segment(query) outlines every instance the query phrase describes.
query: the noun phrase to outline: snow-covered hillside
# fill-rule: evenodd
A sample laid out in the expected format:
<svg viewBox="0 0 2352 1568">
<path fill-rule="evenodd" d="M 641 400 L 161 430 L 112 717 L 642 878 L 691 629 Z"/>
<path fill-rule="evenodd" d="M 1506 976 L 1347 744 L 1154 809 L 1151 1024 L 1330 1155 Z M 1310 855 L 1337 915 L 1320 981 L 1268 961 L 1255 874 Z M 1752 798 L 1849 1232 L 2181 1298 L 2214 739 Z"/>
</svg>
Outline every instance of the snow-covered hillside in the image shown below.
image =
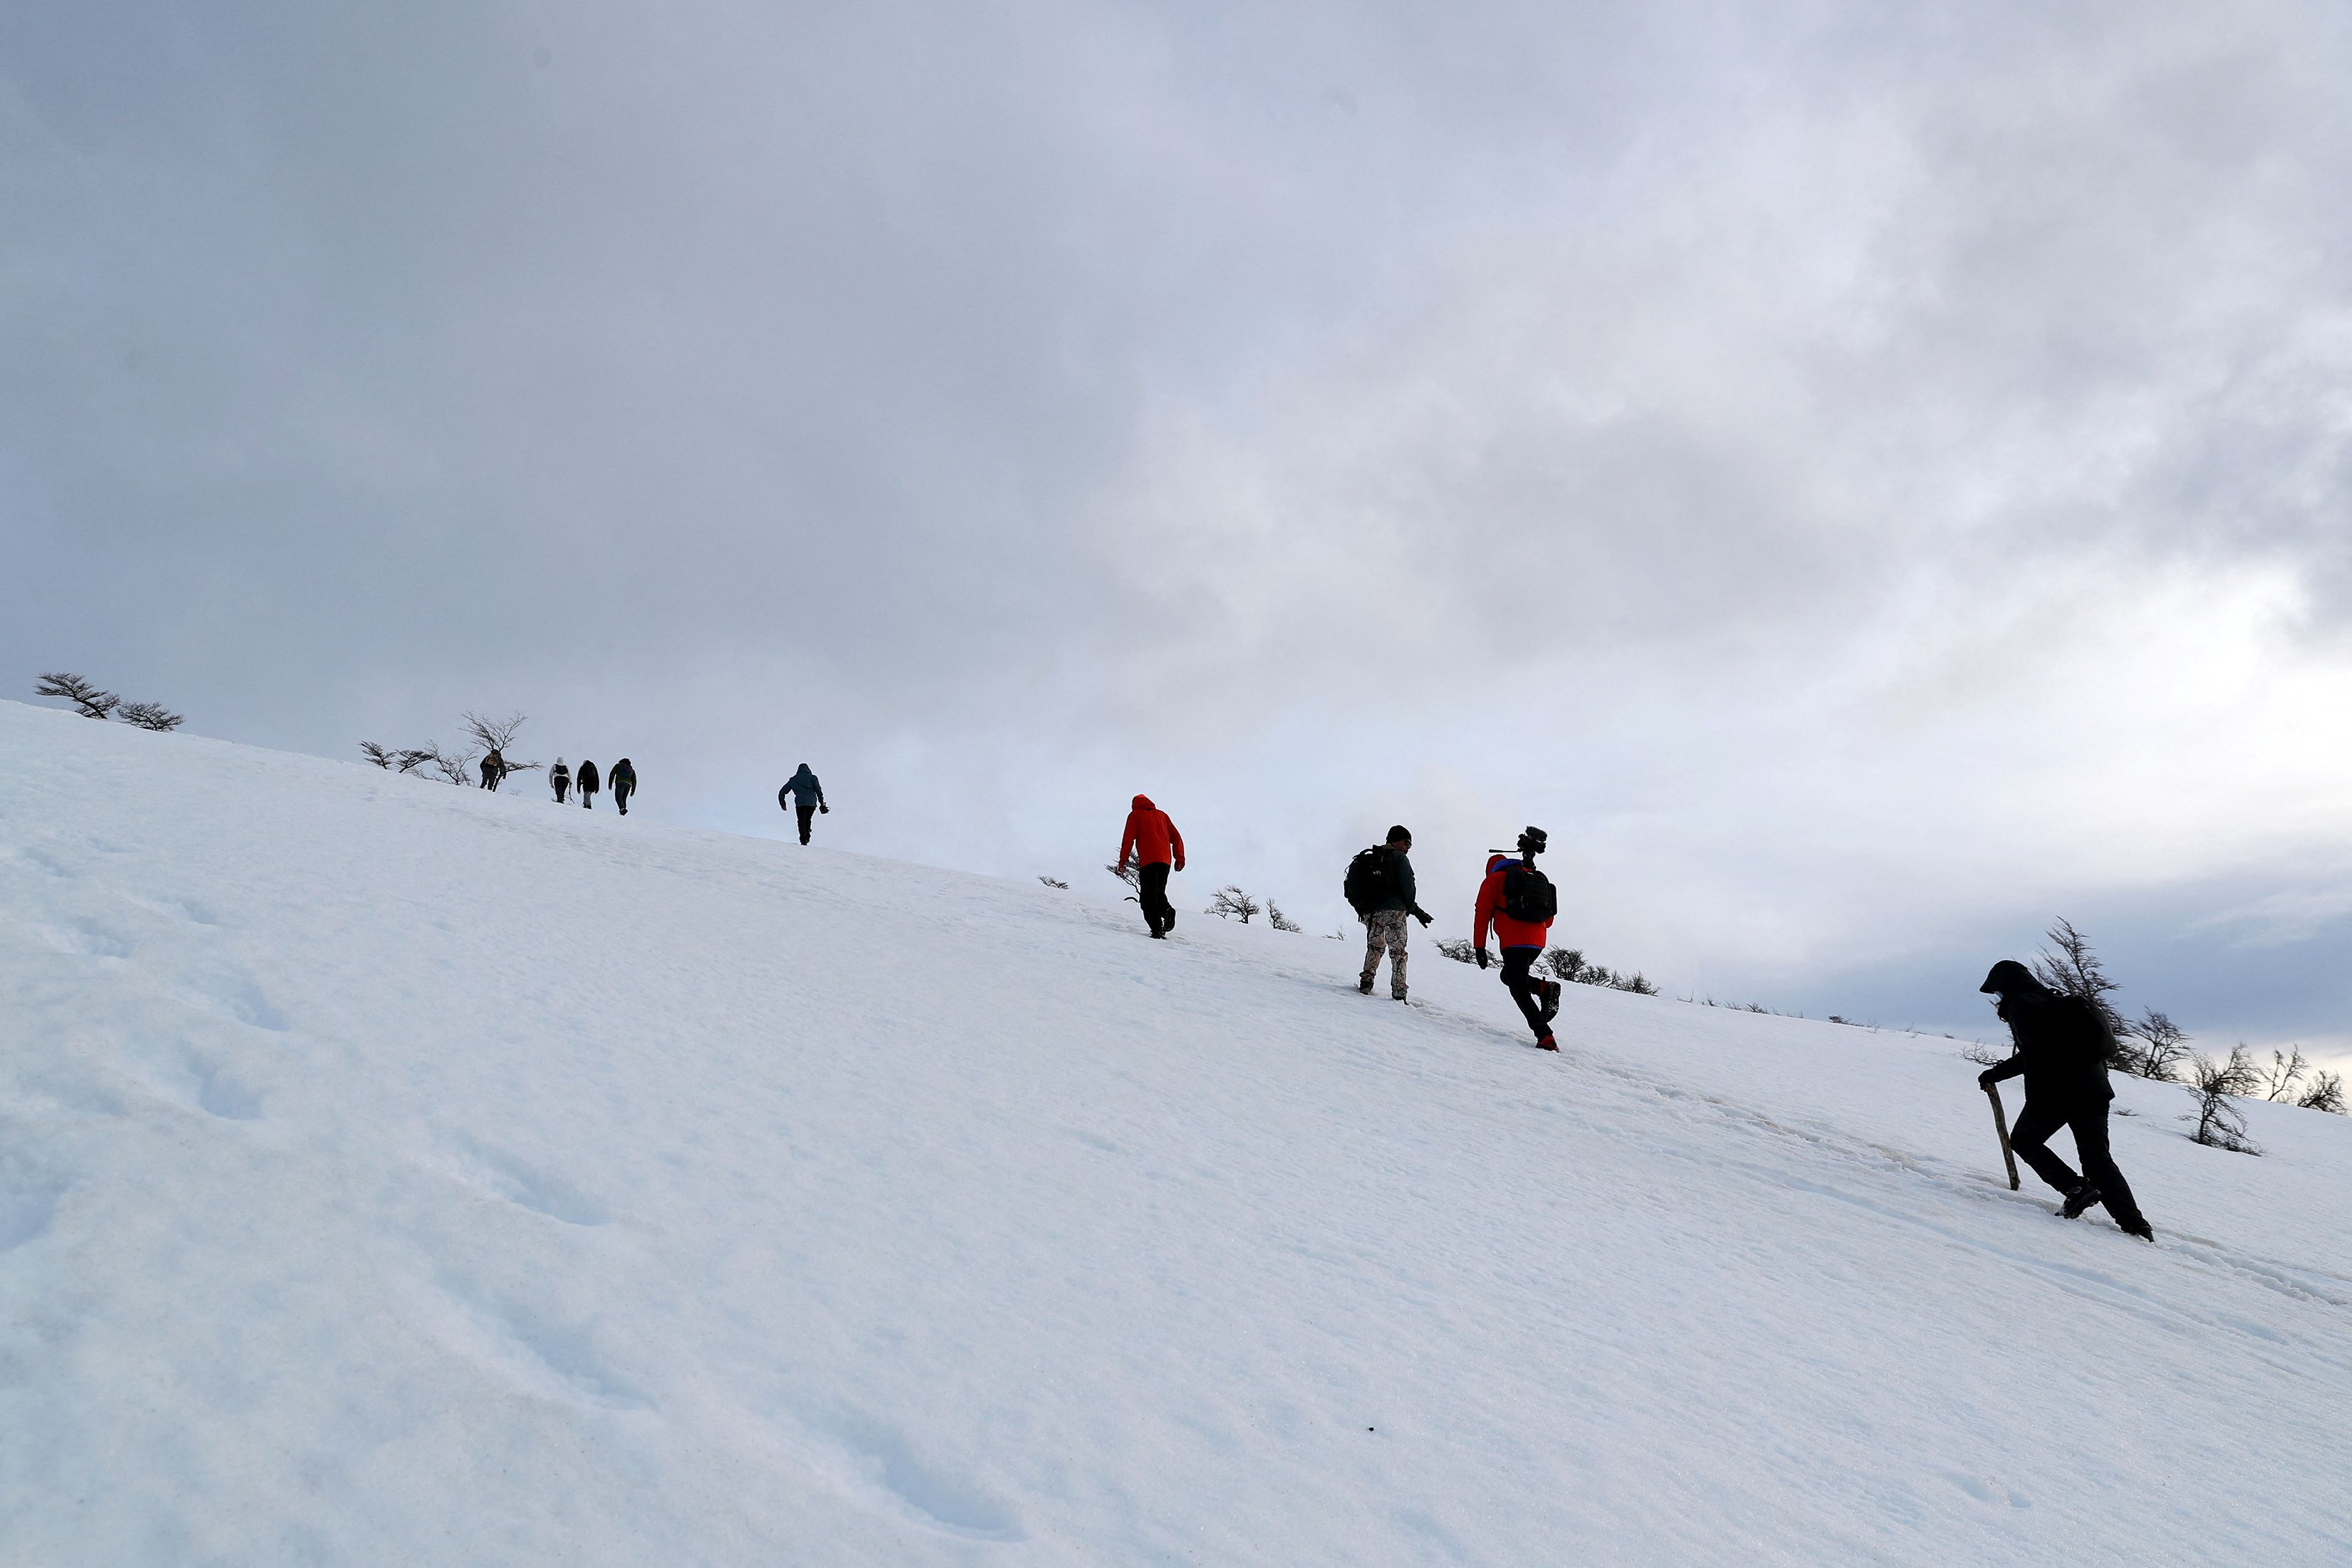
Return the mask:
<svg viewBox="0 0 2352 1568">
<path fill-rule="evenodd" d="M 2258 1160 L 2188 1143 L 2181 1090 L 2125 1084 L 2116 1148 L 2160 1236 L 2151 1247 L 2000 1182 L 1984 1100 L 1952 1044 L 1571 987 L 1557 1058 L 1531 1051 L 1499 985 L 1418 945 L 1416 1006 L 1354 994 L 1352 945 L 1183 919 L 1172 943 L 1148 942 L 1131 907 L 1099 898 L 556 808 L 537 788 L 499 795 L 0 703 L 0 1561 L 10 1564 L 1545 1563 L 2317 1563 L 2352 1561 L 2352 1121 L 2257 1105 Z"/>
</svg>

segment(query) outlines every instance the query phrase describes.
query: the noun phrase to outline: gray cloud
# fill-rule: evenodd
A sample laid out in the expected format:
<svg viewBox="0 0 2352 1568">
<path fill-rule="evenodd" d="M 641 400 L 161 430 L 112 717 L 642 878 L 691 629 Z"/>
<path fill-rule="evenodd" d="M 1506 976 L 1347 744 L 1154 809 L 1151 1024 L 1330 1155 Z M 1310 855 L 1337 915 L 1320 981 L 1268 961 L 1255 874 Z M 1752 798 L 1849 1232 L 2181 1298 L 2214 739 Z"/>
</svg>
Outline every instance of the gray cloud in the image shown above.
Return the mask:
<svg viewBox="0 0 2352 1568">
<path fill-rule="evenodd" d="M 0 512 L 9 560 L 0 649 L 19 670 L 67 664 L 174 701 L 208 732 L 324 752 L 448 729 L 459 706 L 529 707 L 544 752 L 635 755 L 656 815 L 765 831 L 772 773 L 805 755 L 826 772 L 841 843 L 1013 872 L 1090 868 L 1138 784 L 1166 795 L 1213 865 L 1336 924 L 1335 858 L 1395 816 L 1414 818 L 1433 884 L 1458 901 L 1482 847 L 1530 816 L 1554 824 L 1579 931 L 1602 956 L 1769 1000 L 1887 975 L 2067 908 L 2153 909 L 2214 954 L 2213 1012 L 2229 1014 L 2227 909 L 2332 910 L 2310 869 L 2352 849 L 2346 766 L 2348 434 L 2343 17 L 2317 5 L 2008 5 L 1898 15 L 1864 5 L 1317 6 L 423 6 L 370 15 L 255 3 L 191 16 L 148 0 L 102 0 L 0 16 Z"/>
</svg>

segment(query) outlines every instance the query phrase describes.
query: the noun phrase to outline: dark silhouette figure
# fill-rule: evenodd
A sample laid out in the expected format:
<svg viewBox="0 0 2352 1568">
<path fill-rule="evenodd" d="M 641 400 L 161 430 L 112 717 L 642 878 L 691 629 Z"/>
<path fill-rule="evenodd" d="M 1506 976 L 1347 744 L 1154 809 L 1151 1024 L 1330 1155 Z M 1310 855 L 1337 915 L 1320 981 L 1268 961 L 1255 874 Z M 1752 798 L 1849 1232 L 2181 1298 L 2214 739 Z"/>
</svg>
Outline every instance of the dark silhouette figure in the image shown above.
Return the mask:
<svg viewBox="0 0 2352 1568">
<path fill-rule="evenodd" d="M 593 809 L 593 797 L 600 787 L 601 781 L 596 766 L 592 761 L 584 759 L 574 773 L 574 784 L 584 809 Z"/>
<path fill-rule="evenodd" d="M 1164 939 L 1175 923 L 1175 910 L 1165 890 L 1171 869 L 1181 871 L 1185 865 L 1183 843 L 1171 818 L 1140 793 L 1132 798 L 1130 812 L 1127 819 L 1117 866 L 1123 874 L 1131 858 L 1139 868 L 1139 901 L 1153 939 Z"/>
<path fill-rule="evenodd" d="M 1383 952 L 1390 960 L 1391 997 L 1401 1002 L 1407 1000 L 1407 918 L 1417 918 L 1426 929 L 1433 918 L 1418 906 L 1416 885 L 1409 857 L 1412 836 L 1400 824 L 1391 827 L 1383 845 L 1378 850 L 1381 879 L 1377 895 L 1370 899 L 1360 911 L 1368 932 L 1367 947 L 1358 989 L 1364 994 L 1371 994 Z"/>
<path fill-rule="evenodd" d="M 627 801 L 636 787 L 636 776 L 630 760 L 625 757 L 613 764 L 605 776 L 605 784 L 610 790 L 620 815 L 625 816 L 627 812 Z"/>
<path fill-rule="evenodd" d="M 1529 827 L 1517 839 L 1518 858 L 1493 854 L 1475 901 L 1474 934 L 1478 965 L 1484 970 L 1490 963 L 1486 944 L 1490 923 L 1502 952 L 1501 979 L 1523 1014 L 1539 1049 L 1559 1049 L 1549 1024 L 1559 1005 L 1560 983 L 1535 979 L 1530 967 L 1544 951 L 1551 921 L 1549 882 L 1534 870 L 1534 858 L 1545 849 L 1548 840 L 1540 829 Z M 1541 903 L 1530 903 L 1540 884 Z"/>
<path fill-rule="evenodd" d="M 498 789 L 507 772 L 506 764 L 499 750 L 492 747 L 482 760 L 479 769 L 481 788 L 494 792 Z"/>
<path fill-rule="evenodd" d="M 801 763 L 793 777 L 779 790 L 779 809 L 792 809 L 796 815 L 799 841 L 803 846 L 810 844 L 813 816 L 819 813 L 829 814 L 820 782 L 806 763 Z"/>
<path fill-rule="evenodd" d="M 571 774 L 563 759 L 558 757 L 549 776 L 556 803 L 560 805 L 564 803 L 571 785 Z"/>
<path fill-rule="evenodd" d="M 2043 1181 L 2063 1195 L 2063 1216 L 2074 1218 L 2101 1203 L 2125 1232 L 2152 1242 L 2154 1235 L 2110 1152 L 2107 1119 L 2114 1092 L 2107 1079 L 2106 1057 L 2112 1042 L 2107 1024 L 2089 1000 L 2051 991 L 2017 961 L 2005 960 L 1993 965 L 1979 991 L 1996 995 L 1998 1014 L 2009 1026 L 2016 1049 L 2010 1059 L 1981 1073 L 1979 1083 L 1987 1088 L 2018 1075 L 2024 1079 L 2025 1102 L 2011 1131 L 2011 1148 Z M 2048 1139 L 2063 1126 L 2072 1130 L 2083 1171 L 2079 1175 L 2048 1147 Z"/>
</svg>

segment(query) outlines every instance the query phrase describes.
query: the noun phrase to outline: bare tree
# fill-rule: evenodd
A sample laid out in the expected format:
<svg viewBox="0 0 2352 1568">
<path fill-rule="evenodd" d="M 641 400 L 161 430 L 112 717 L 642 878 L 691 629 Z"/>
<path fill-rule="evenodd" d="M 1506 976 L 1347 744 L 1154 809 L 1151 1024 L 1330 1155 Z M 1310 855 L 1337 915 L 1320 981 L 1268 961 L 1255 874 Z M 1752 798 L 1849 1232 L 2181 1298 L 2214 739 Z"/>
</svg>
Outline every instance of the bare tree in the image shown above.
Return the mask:
<svg viewBox="0 0 2352 1568">
<path fill-rule="evenodd" d="M 2259 1087 L 2263 1089 L 2266 1100 L 2274 1102 L 2284 1100 L 2292 1100 L 2295 1089 L 2310 1067 L 2297 1046 L 2291 1046 L 2292 1056 L 2284 1056 L 2273 1049 L 2272 1066 L 2266 1069 L 2259 1069 Z"/>
<path fill-rule="evenodd" d="M 1067 890 L 1069 887 L 1068 882 L 1053 878 L 1049 876 L 1041 875 L 1036 879 L 1046 887 L 1061 890 Z"/>
<path fill-rule="evenodd" d="M 118 710 L 118 716 L 123 721 L 146 730 L 158 732 L 168 732 L 174 730 L 185 721 L 184 715 L 172 712 L 157 702 L 123 703 Z"/>
<path fill-rule="evenodd" d="M 2140 1077 L 2161 1081 L 2178 1081 L 2180 1069 L 2190 1057 L 2189 1037 L 2164 1014 L 2150 1008 L 2137 1020 L 2125 1025 L 2121 1035 L 2132 1043 L 2124 1047 L 2118 1067 Z"/>
<path fill-rule="evenodd" d="M 1463 963 L 1475 963 L 1477 951 L 1472 943 L 1464 939 L 1437 939 L 1433 944 L 1443 955 Z"/>
<path fill-rule="evenodd" d="M 390 770 L 394 766 L 399 753 L 374 742 L 363 741 L 357 743 L 366 761 L 381 769 Z"/>
<path fill-rule="evenodd" d="M 1223 918 L 1236 916 L 1245 924 L 1263 909 L 1260 903 L 1235 885 L 1229 885 L 1215 891 L 1206 911 Z"/>
<path fill-rule="evenodd" d="M 1104 869 L 1118 878 L 1132 889 L 1139 889 L 1139 866 L 1106 863 Z"/>
<path fill-rule="evenodd" d="M 2341 1075 L 2322 1069 L 2315 1073 L 2311 1085 L 2295 1102 L 2301 1108 L 2316 1110 L 2341 1115 L 2348 1113 Z"/>
<path fill-rule="evenodd" d="M 489 720 L 469 710 L 461 715 L 465 731 L 482 752 L 497 751 L 503 754 L 528 721 L 526 715 L 517 710 L 502 720 Z"/>
<path fill-rule="evenodd" d="M 121 701 L 116 694 L 103 690 L 84 678 L 68 672 L 48 672 L 38 675 L 36 691 L 38 696 L 62 698 L 72 702 L 82 716 L 102 721 L 111 714 Z"/>
<path fill-rule="evenodd" d="M 2232 1102 L 2234 1098 L 2252 1094 L 2259 1086 L 2259 1075 L 2244 1045 L 2238 1045 L 2225 1062 L 2199 1055 L 2192 1059 L 2190 1086 L 2200 1099 L 2196 1114 L 2182 1119 L 2198 1122 L 2192 1139 L 2201 1144 L 2254 1155 L 2262 1152 L 2247 1134 L 2242 1114 Z"/>
<path fill-rule="evenodd" d="M 471 751 L 444 752 L 436 742 L 428 742 L 425 746 L 397 753 L 399 771 L 405 773 L 428 769 L 441 779 L 457 785 L 470 785 L 473 782 L 470 769 L 476 754 Z"/>
<path fill-rule="evenodd" d="M 439 754 L 436 747 L 429 746 L 424 748 L 409 748 L 400 750 L 393 753 L 395 767 L 401 773 L 414 773 L 432 763 Z"/>
<path fill-rule="evenodd" d="M 2123 1043 L 2128 1026 L 2109 996 L 2120 987 L 2106 973 L 2086 937 L 2062 917 L 2045 934 L 2053 947 L 2042 949 L 2032 967 L 2036 978 L 2054 991 L 2089 1002 L 2106 1034 L 2105 1063 L 2111 1068 L 2130 1072 L 2136 1053 Z"/>
<path fill-rule="evenodd" d="M 1303 930 L 1302 926 L 1284 914 L 1270 897 L 1266 902 L 1266 911 L 1270 926 L 1277 931 L 1297 932 Z"/>
<path fill-rule="evenodd" d="M 1587 967 L 1581 950 L 1553 948 L 1546 952 L 1541 963 L 1556 978 L 1564 983 L 1582 983 Z"/>
</svg>

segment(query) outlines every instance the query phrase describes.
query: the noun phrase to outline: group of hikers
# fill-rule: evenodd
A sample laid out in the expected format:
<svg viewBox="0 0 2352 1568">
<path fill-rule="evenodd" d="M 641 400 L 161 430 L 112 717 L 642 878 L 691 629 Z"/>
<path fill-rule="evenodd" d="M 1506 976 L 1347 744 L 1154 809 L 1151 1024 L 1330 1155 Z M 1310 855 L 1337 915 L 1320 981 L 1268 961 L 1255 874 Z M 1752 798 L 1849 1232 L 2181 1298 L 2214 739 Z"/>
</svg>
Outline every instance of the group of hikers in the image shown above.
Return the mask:
<svg viewBox="0 0 2352 1568">
<path fill-rule="evenodd" d="M 593 809 L 593 800 L 600 788 L 609 788 L 620 815 L 626 816 L 628 799 L 636 791 L 637 781 L 632 762 L 624 756 L 601 775 L 594 762 L 583 759 L 575 771 L 560 756 L 551 766 L 549 777 L 556 804 L 565 804 L 568 795 L 576 793 L 583 808 Z M 488 759 L 484 763 L 485 787 L 496 787 L 488 783 Z"/>
<path fill-rule="evenodd" d="M 601 773 L 593 761 L 584 760 L 574 769 L 559 756 L 548 773 L 556 804 L 565 804 L 568 796 L 575 794 L 583 808 L 592 809 L 599 789 L 609 789 L 621 816 L 627 815 L 628 802 L 638 784 L 632 761 L 625 756 Z M 796 812 L 799 843 L 810 844 L 812 818 L 815 814 L 830 814 L 820 781 L 804 762 L 779 791 L 779 807 Z M 494 792 L 512 772 L 497 748 L 491 749 L 479 764 L 480 786 Z"/>
<path fill-rule="evenodd" d="M 2071 1220 L 2101 1205 L 2125 1233 L 2152 1242 L 2154 1235 L 2110 1152 L 2108 1136 L 2110 1026 L 2091 1000 L 2052 989 L 2014 959 L 1995 963 L 1981 986 L 2011 1032 L 2013 1055 L 1980 1075 L 1979 1085 L 1998 1098 L 1998 1083 L 2022 1076 L 2026 1101 L 2007 1138 L 2008 1147 L 2063 1197 L 2062 1214 Z M 1475 900 L 1473 943 L 1478 968 L 1490 968 L 1489 932 L 1501 951 L 1500 977 L 1541 1049 L 1558 1051 L 1552 1023 L 1561 1005 L 1562 983 L 1533 975 L 1557 913 L 1557 891 L 1535 863 L 1549 846 L 1545 831 L 1530 826 L 1518 836 L 1514 853 L 1491 852 Z M 1408 1000 L 1407 920 L 1429 926 L 1433 918 L 1418 904 L 1408 828 L 1391 826 L 1383 842 L 1359 852 L 1350 861 L 1341 890 L 1368 932 L 1357 990 L 1370 995 L 1384 954 L 1390 968 L 1390 996 Z M 1168 815 L 1139 793 L 1132 799 L 1115 869 L 1124 877 L 1133 863 L 1139 902 L 1152 938 L 1164 939 L 1175 924 L 1175 911 L 1166 893 L 1169 875 L 1184 868 L 1183 840 Z M 2083 1170 L 2077 1173 L 2049 1148 L 2048 1139 L 2063 1127 L 2072 1131 Z"/>
</svg>

